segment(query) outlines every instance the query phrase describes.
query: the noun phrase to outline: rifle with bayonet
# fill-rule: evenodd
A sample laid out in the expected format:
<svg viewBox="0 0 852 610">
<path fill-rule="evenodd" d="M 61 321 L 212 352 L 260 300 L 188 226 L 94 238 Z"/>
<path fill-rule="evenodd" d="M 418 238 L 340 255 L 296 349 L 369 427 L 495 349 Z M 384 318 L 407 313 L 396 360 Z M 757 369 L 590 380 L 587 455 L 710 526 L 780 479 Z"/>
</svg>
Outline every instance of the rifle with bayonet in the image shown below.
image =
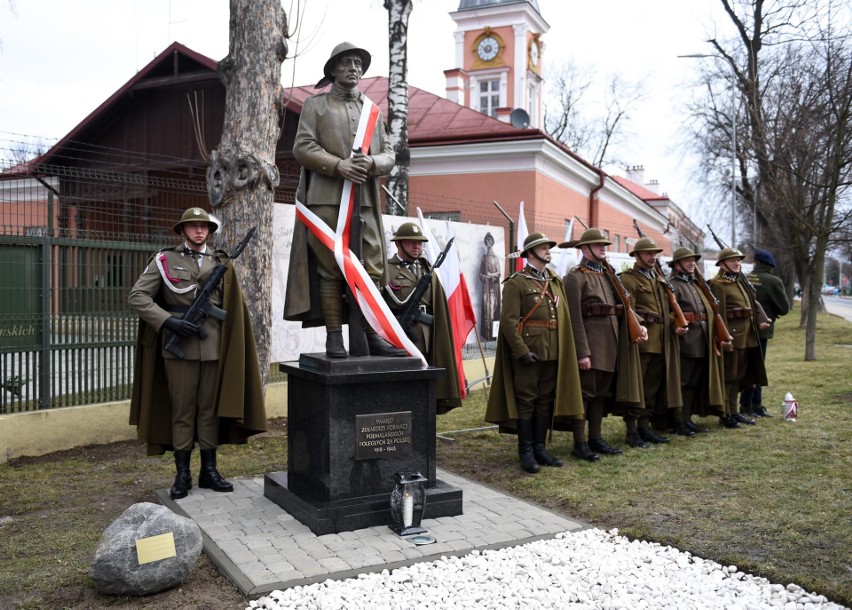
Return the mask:
<svg viewBox="0 0 852 610">
<path fill-rule="evenodd" d="M 420 303 L 421 299 L 431 285 L 433 275 L 435 271 L 443 262 L 455 238 L 451 238 L 446 245 L 443 251 L 439 254 L 430 270 L 422 275 L 419 279 L 414 289 L 410 294 L 406 307 L 400 315 L 399 320 L 400 324 L 405 332 L 412 340 L 416 340 L 415 327 L 417 322 L 429 325 L 433 324 L 434 316 L 423 311 L 420 307 Z"/>
<path fill-rule="evenodd" d="M 605 257 L 598 261 L 601 265 L 612 287 L 616 292 L 624 307 L 624 315 L 627 323 L 628 331 L 628 336 L 631 343 L 638 343 L 643 342 L 643 336 L 647 337 L 646 332 L 642 326 L 637 315 L 632 306 L 630 296 L 614 269 Z M 589 228 L 579 217 L 575 217 L 585 229 Z"/>
<path fill-rule="evenodd" d="M 715 340 L 713 344 L 714 352 L 717 356 L 721 354 L 719 344 L 730 344 L 733 339 L 722 316 L 719 311 L 718 300 L 712 292 L 702 273 L 700 271 L 698 265 L 695 266 L 694 274 L 699 288 L 710 305 L 714 318 L 713 326 L 715 331 Z"/>
<path fill-rule="evenodd" d="M 655 263 L 654 267 L 668 298 L 670 309 L 674 316 L 674 323 L 677 328 L 688 328 L 688 323 L 678 302 L 675 294 L 661 267 L 659 260 L 655 258 Z M 640 238 L 646 237 L 635 219 L 633 219 L 633 225 L 637 232 Z"/>
<path fill-rule="evenodd" d="M 741 270 L 737 273 L 741 282 L 746 288 L 754 304 L 757 315 L 757 321 L 758 325 L 771 324 L 771 321 L 765 312 L 762 306 L 757 299 L 757 291 L 746 275 Z M 727 248 L 723 241 L 716 235 L 711 226 L 707 223 L 707 227 L 720 250 Z"/>
<path fill-rule="evenodd" d="M 218 263 L 205 282 L 203 289 L 197 295 L 182 318 L 197 327 L 197 334 L 202 340 L 209 335 L 203 328 L 203 324 L 207 317 L 211 316 L 221 321 L 225 320 L 228 312 L 210 303 L 210 297 L 227 271 L 228 262 L 238 258 L 256 232 L 257 227 L 252 227 L 244 238 L 234 249 L 223 263 Z M 178 345 L 182 338 L 177 334 L 172 334 L 166 342 L 164 349 L 179 359 L 184 359 L 184 353 Z"/>
</svg>

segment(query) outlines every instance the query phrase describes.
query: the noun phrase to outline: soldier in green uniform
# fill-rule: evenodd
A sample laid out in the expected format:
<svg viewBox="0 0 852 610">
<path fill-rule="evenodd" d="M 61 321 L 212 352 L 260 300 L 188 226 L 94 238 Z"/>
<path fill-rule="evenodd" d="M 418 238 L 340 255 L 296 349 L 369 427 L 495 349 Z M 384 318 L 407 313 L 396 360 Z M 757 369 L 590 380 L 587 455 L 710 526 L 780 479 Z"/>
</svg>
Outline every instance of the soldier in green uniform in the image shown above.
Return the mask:
<svg viewBox="0 0 852 610">
<path fill-rule="evenodd" d="M 419 301 L 420 318 L 415 324 L 412 340 L 431 366 L 445 369 L 446 374 L 437 381 L 437 413 L 444 413 L 461 405 L 459 378 L 455 358 L 454 343 L 446 297 L 437 274 L 433 274 L 430 285 Z M 392 239 L 398 252 L 388 260 L 389 281 L 385 288 L 384 299 L 397 317 L 404 312 L 421 277 L 431 272 L 430 262 L 422 256 L 424 243 L 428 240 L 418 225 L 412 222 L 405 222 L 398 228 Z"/>
<path fill-rule="evenodd" d="M 706 295 L 696 279 L 696 265 L 701 256 L 688 248 L 678 246 L 668 264 L 672 269 L 670 283 L 689 326 L 687 332 L 679 337 L 680 349 L 681 390 L 683 401 L 683 421 L 685 426 L 694 432 L 706 433 L 710 430 L 692 421 L 692 415 L 705 416 L 722 414 L 725 400 L 722 357 L 720 347 L 720 339 L 716 334 L 714 312 L 710 299 L 715 299 L 712 294 Z M 740 427 L 739 423 L 731 421 L 729 427 Z"/>
<path fill-rule="evenodd" d="M 759 342 L 759 329 L 769 327 L 769 321 L 758 321 L 759 306 L 754 299 L 741 272 L 742 253 L 732 248 L 724 248 L 720 253 L 716 264 L 721 268 L 718 273 L 710 282 L 710 286 L 719 303 L 720 315 L 724 312 L 726 324 L 733 338 L 733 345 L 724 352 L 724 374 L 726 393 L 725 413 L 722 421 L 723 425 L 731 420 L 753 426 L 754 420 L 738 412 L 737 398 L 740 388 L 758 385 L 767 385 L 765 368 Z"/>
<path fill-rule="evenodd" d="M 771 253 L 765 250 L 756 250 L 753 255 L 754 265 L 752 272 L 748 274 L 748 279 L 754 287 L 757 294 L 757 299 L 770 321 L 770 325 L 766 328 L 759 329 L 759 342 L 765 363 L 768 342 L 774 335 L 774 323 L 777 318 L 787 314 L 790 308 L 783 282 L 771 272 L 777 266 L 774 257 Z M 748 416 L 771 417 L 768 411 L 762 403 L 762 386 L 741 388 L 740 405 L 741 411 Z"/>
<path fill-rule="evenodd" d="M 645 443 L 637 436 L 635 419 L 631 412 L 642 405 L 641 386 L 638 380 L 639 356 L 637 346 L 629 341 L 624 320 L 625 312 L 629 314 L 629 303 L 622 302 L 605 271 L 605 251 L 610 242 L 599 228 L 590 228 L 583 233 L 579 241 L 562 243 L 559 247 L 576 247 L 583 255 L 583 261 L 567 273 L 563 279 L 570 313 L 585 412 L 589 428 L 588 453 L 576 449 L 580 434 L 575 433 L 575 454 L 584 459 L 596 459 L 597 454 L 614 455 L 624 453 L 621 449 L 611 447 L 602 437 L 602 418 L 611 412 L 622 411 L 627 428 L 627 443 L 635 447 L 644 447 Z M 623 406 L 616 409 L 616 401 Z M 624 406 L 632 403 L 633 407 Z"/>
<path fill-rule="evenodd" d="M 551 258 L 550 248 L 557 244 L 541 233 L 531 233 L 525 240 L 521 256 L 527 258 L 528 263 L 522 271 L 512 274 L 503 284 L 500 325 L 492 389 L 489 396 L 485 419 L 500 426 L 501 432 L 517 434 L 520 463 L 525 472 L 537 473 L 541 465 L 559 467 L 563 462 L 547 452 L 545 446 L 547 431 L 552 426 L 559 429 L 574 429 L 573 422 L 579 421 L 582 430 L 583 409 L 573 336 L 569 331 L 571 320 L 561 280 L 547 266 Z"/>
<path fill-rule="evenodd" d="M 635 258 L 634 267 L 620 274 L 621 281 L 630 294 L 637 314 L 647 330 L 648 340 L 639 346 L 642 368 L 644 411 L 639 417 L 638 432 L 643 441 L 654 443 L 666 443 L 670 441 L 651 427 L 652 416 L 657 427 L 663 427 L 672 419 L 677 435 L 694 436 L 695 432 L 685 426 L 683 420 L 680 380 L 680 348 L 677 336 L 687 333 L 687 327 L 676 327 L 663 284 L 666 278 L 661 278 L 655 270 L 657 255 L 662 251 L 652 239 L 644 237 L 637 240 L 633 249 L 628 253 Z"/>
<path fill-rule="evenodd" d="M 234 487 L 217 471 L 216 454 L 219 443 L 244 443 L 248 437 L 267 430 L 258 359 L 249 314 L 232 265 L 227 262 L 227 252 L 207 248 L 207 238 L 219 228 L 201 208 L 189 208 L 173 230 L 184 238 L 179 246 L 158 251 L 130 291 L 128 302 L 141 319 L 134 373 L 130 423 L 138 426 L 139 437 L 147 441 L 149 455 L 161 454 L 166 450 L 174 450 L 177 474 L 169 495 L 174 499 L 184 498 L 192 486 L 190 459 L 196 439 L 200 447 L 201 467 L 199 487 L 230 493 Z M 217 264 L 229 264 L 224 279 L 211 294 L 210 303 L 228 312 L 224 322 L 210 316 L 199 326 L 181 318 Z M 161 348 L 172 333 L 182 337 L 179 346 L 185 357 L 179 358 Z"/>
</svg>

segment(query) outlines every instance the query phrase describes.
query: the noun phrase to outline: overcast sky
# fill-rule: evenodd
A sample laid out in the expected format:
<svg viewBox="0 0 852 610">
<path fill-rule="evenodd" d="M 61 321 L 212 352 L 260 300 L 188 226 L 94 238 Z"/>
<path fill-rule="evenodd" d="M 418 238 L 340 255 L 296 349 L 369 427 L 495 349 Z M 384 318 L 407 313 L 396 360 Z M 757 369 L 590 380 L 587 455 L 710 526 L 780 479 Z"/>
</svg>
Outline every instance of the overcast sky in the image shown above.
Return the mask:
<svg viewBox="0 0 852 610">
<path fill-rule="evenodd" d="M 26 136 L 49 144 L 66 134 L 174 40 L 218 61 L 228 54 L 228 0 L 0 0 L 0 143 Z M 622 156 L 627 163 L 646 167 L 645 179 L 655 179 L 674 201 L 689 211 L 702 197 L 687 184 L 695 163 L 683 152 L 684 103 L 695 93 L 690 87 L 701 60 L 678 59 L 676 55 L 710 52 L 706 39 L 731 34 L 718 0 L 598 0 L 594 2 L 570 0 L 537 0 L 543 17 L 551 27 L 544 39 L 543 72 L 569 57 L 604 74 L 618 73 L 643 83 L 648 97 L 632 116 L 630 144 Z M 346 39 L 370 50 L 374 57 L 368 75 L 387 75 L 387 13 L 380 0 L 302 0 L 299 4 L 305 10 L 298 39 L 290 42 L 295 59 L 287 58 L 282 71 L 283 85 L 316 83 L 333 45 Z M 454 23 L 448 14 L 458 8 L 459 0 L 415 0 L 409 28 L 409 84 L 444 96 L 444 70 L 454 66 Z M 298 23 L 294 4 L 287 0 L 282 3 L 290 18 L 292 31 Z"/>
</svg>

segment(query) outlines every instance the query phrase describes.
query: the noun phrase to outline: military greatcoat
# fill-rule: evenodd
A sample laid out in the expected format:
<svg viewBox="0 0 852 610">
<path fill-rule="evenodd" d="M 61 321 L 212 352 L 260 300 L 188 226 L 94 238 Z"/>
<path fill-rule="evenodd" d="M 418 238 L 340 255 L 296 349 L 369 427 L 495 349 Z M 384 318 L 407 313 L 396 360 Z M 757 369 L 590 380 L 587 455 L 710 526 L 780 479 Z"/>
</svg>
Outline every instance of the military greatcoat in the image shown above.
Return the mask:
<svg viewBox="0 0 852 610">
<path fill-rule="evenodd" d="M 335 172 L 338 162 L 351 156 L 356 130 L 363 106 L 362 94 L 356 90 L 350 93 L 335 84 L 331 90 L 308 98 L 303 107 L 293 149 L 294 158 L 302 166 L 296 198 L 329 225 L 332 230 L 336 229 L 344 179 Z M 316 240 L 303 223 L 297 219 L 294 228 L 285 301 L 284 319 L 302 321 L 304 326 L 315 326 L 324 324 L 315 283 L 319 276 L 338 280 L 341 276 L 332 252 Z M 367 154 L 373 163 L 369 178 L 360 187 L 361 214 L 363 219 L 362 231 L 361 258 L 368 274 L 382 287 L 388 282 L 385 264 L 387 256 L 381 213 L 379 177 L 389 173 L 395 163 L 395 154 L 385 132 L 384 125 L 380 114 Z"/>
<path fill-rule="evenodd" d="M 774 335 L 774 325 L 777 318 L 787 314 L 790 308 L 783 282 L 771 273 L 772 267 L 763 263 L 756 263 L 748 276 L 749 280 L 755 288 L 757 295 L 757 300 L 762 306 L 771 323 L 767 329 L 759 329 L 759 336 L 763 339 L 771 339 Z"/>
<path fill-rule="evenodd" d="M 620 274 L 620 279 L 630 294 L 637 314 L 647 330 L 648 340 L 638 346 L 641 354 L 658 354 L 664 357 L 666 377 L 664 388 L 664 406 L 669 409 L 682 407 L 682 397 L 680 387 L 680 348 L 677 337 L 673 330 L 673 318 L 663 284 L 663 280 L 653 270 L 646 275 L 634 267 Z M 653 398 L 645 395 L 646 408 L 652 409 L 654 405 L 650 402 Z"/>
<path fill-rule="evenodd" d="M 437 412 L 441 414 L 461 405 L 459 374 L 456 363 L 453 336 L 446 296 L 437 274 L 433 274 L 430 286 L 421 298 L 420 303 L 424 312 L 434 317 L 432 325 L 415 322 L 415 344 L 424 355 L 431 366 L 445 369 L 446 374 L 437 380 Z M 407 307 L 412 293 L 421 277 L 432 269 L 426 258 L 420 258 L 414 263 L 408 263 L 402 260 L 395 254 L 388 262 L 389 282 L 385 287 L 385 300 L 394 314 L 399 317 Z"/>
<path fill-rule="evenodd" d="M 182 247 L 160 251 L 154 256 L 132 290 L 128 301 L 140 317 L 136 349 L 129 424 L 137 426 L 137 437 L 147 442 L 147 455 L 158 455 L 172 448 L 171 401 L 165 374 L 164 358 L 173 358 L 161 348 L 170 334 L 162 325 L 172 315 L 169 310 L 189 306 L 215 266 L 226 259 L 227 253 L 217 250 L 214 257 L 202 256 L 201 268 Z M 218 372 L 214 403 L 215 412 L 219 419 L 219 444 L 244 444 L 250 436 L 266 431 L 266 417 L 259 365 L 250 316 L 233 267 L 229 264 L 223 279 L 213 294 L 211 301 L 228 312 L 224 323 L 209 316 L 203 325 L 209 336 L 204 341 L 194 336 L 181 340 L 179 346 L 189 360 L 218 360 Z"/>
<path fill-rule="evenodd" d="M 571 430 L 571 420 L 581 419 L 584 414 L 574 338 L 568 330 L 572 324 L 561 279 L 546 268 L 547 289 L 544 293 L 545 282 L 534 277 L 527 266 L 523 271 L 511 275 L 503 283 L 500 324 L 492 388 L 489 396 L 485 419 L 500 426 L 502 432 L 515 433 L 518 415 L 514 383 L 515 367 L 524 366 L 517 360 L 528 352 L 533 352 L 541 360 L 558 360 L 554 408 L 554 429 Z M 527 321 L 533 321 L 519 329 L 519 323 L 533 310 Z"/>
<path fill-rule="evenodd" d="M 718 413 L 724 406 L 724 385 L 722 355 L 716 346 L 718 339 L 715 332 L 715 318 L 712 307 L 706 296 L 698 287 L 692 275 L 683 273 L 673 273 L 670 283 L 682 310 L 689 321 L 688 332 L 679 337 L 681 359 L 698 359 L 704 362 L 708 384 L 707 391 L 699 392 L 700 401 L 698 405 L 693 405 L 692 414 L 704 416 Z"/>
<path fill-rule="evenodd" d="M 733 339 L 733 345 L 729 350 L 746 350 L 747 371 L 744 378 L 738 380 L 740 388 L 757 385 L 764 386 L 768 385 L 763 357 L 758 340 L 758 326 L 756 320 L 756 304 L 748 289 L 744 284 L 740 274 L 732 274 L 720 269 L 719 273 L 709 282 L 713 293 L 719 302 L 719 311 L 726 316 L 726 324 Z M 726 350 L 726 384 L 730 384 L 727 374 L 728 352 Z"/>
</svg>

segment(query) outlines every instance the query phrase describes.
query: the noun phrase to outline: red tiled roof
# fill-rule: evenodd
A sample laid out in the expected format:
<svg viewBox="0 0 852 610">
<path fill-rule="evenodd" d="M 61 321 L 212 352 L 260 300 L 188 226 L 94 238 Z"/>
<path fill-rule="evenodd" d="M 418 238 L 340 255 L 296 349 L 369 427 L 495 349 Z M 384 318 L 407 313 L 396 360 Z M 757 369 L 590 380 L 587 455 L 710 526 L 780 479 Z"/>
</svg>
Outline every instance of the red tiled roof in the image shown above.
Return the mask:
<svg viewBox="0 0 852 610">
<path fill-rule="evenodd" d="M 462 140 L 466 142 L 523 139 L 546 137 L 544 133 L 537 129 L 520 129 L 502 121 L 415 87 L 409 86 L 409 101 L 408 128 L 410 145 L 433 145 L 453 143 Z M 388 79 L 384 77 L 363 78 L 358 88 L 381 108 L 387 118 Z M 285 89 L 284 97 L 289 100 L 286 105 L 296 112 L 300 112 L 305 99 L 319 92 L 310 85 Z"/>
</svg>

